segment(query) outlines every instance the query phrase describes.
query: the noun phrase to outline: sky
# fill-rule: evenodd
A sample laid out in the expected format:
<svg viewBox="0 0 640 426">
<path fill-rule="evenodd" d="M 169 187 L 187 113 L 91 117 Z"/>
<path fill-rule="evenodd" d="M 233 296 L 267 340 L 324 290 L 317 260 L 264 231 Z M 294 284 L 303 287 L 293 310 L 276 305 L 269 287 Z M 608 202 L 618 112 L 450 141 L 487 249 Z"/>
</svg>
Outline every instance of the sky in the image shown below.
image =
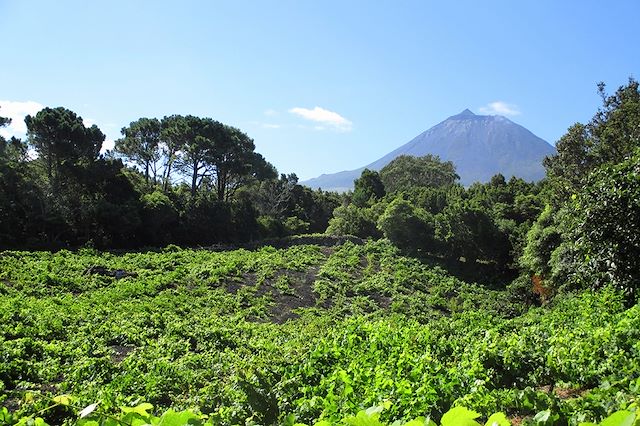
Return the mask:
<svg viewBox="0 0 640 426">
<path fill-rule="evenodd" d="M 561 1 L 553 0 L 493 1 L 327 0 L 131 1 L 64 1 L 0 0 L 0 116 L 13 117 L 13 124 L 1 134 L 25 136 L 24 114 L 34 114 L 41 108 L 63 106 L 81 115 L 87 124 L 96 124 L 107 136 L 106 148 L 112 145 L 123 127 L 139 118 L 181 114 L 209 117 L 244 130 L 255 142 L 257 150 L 282 173 L 296 173 L 302 180 L 333 172 L 358 168 L 374 161 L 448 117 L 468 108 L 476 114 L 503 114 L 553 145 L 573 123 L 589 121 L 601 103 L 596 86 L 602 80 L 611 92 L 640 74 L 640 1 Z"/>
</svg>

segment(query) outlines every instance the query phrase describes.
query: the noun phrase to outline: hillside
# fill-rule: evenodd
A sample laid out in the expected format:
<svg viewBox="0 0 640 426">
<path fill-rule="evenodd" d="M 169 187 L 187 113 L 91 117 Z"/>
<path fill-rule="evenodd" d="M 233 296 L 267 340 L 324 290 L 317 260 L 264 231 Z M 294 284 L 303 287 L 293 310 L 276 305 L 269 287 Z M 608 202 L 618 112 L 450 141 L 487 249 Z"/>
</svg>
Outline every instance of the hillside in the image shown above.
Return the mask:
<svg viewBox="0 0 640 426">
<path fill-rule="evenodd" d="M 454 404 L 464 405 L 486 416 L 502 409 L 515 424 L 530 419 L 539 411 L 551 410 L 562 422 L 602 418 L 637 397 L 639 306 L 626 310 L 619 295 L 610 291 L 559 298 L 551 308 L 535 308 L 522 302 L 523 290 L 489 290 L 481 284 L 466 283 L 437 267 L 404 256 L 385 240 L 358 245 L 350 242 L 334 247 L 311 245 L 222 252 L 170 248 L 157 252 L 115 254 L 90 250 L 49 252 L 4 252 L 0 254 L 0 381 L 0 404 L 19 414 L 37 413 L 52 425 L 77 416 L 63 403 L 48 409 L 47 395 L 73 394 L 73 406 L 82 407 L 98 401 L 100 412 L 109 414 L 144 401 L 158 408 L 192 408 L 211 415 L 212 424 L 290 424 L 288 418 L 312 424 L 315 418 L 333 421 L 386 400 L 391 402 L 382 419 L 406 419 L 428 414 L 438 418 Z"/>
<path fill-rule="evenodd" d="M 379 159 L 365 166 L 354 170 L 325 175 L 303 182 L 310 187 L 341 191 L 351 189 L 354 181 L 365 168 L 378 171 L 400 155 L 423 156 L 427 154 L 439 155 L 442 160 L 450 161 L 454 163 L 463 185 L 469 185 L 475 182 L 487 182 L 493 176 L 500 173 L 508 179 L 512 176 L 520 177 L 527 181 L 541 180 L 545 173 L 542 164 L 544 157 L 555 153 L 555 149 L 545 141 L 521 126 L 502 116 L 475 115 L 467 109 L 459 114 L 450 117 Z"/>
</svg>

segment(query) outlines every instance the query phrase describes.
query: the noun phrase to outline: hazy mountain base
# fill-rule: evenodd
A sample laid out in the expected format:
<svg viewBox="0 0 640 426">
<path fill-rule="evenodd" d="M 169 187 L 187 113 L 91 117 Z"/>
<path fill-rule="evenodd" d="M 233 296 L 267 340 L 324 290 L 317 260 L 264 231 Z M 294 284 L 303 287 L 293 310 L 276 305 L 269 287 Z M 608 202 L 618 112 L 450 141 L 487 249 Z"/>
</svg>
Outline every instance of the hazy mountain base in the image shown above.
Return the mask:
<svg viewBox="0 0 640 426">
<path fill-rule="evenodd" d="M 609 413 L 626 407 L 638 396 L 640 318 L 637 305 L 625 310 L 622 297 L 610 290 L 559 297 L 551 307 L 539 308 L 522 302 L 531 296 L 526 287 L 492 290 L 454 278 L 443 270 L 400 255 L 388 242 L 330 247 L 313 246 L 222 252 L 170 248 L 164 252 L 113 254 L 87 250 L 55 253 L 3 252 L 0 256 L 0 355 L 3 360 L 0 370 L 2 404 L 18 414 L 36 413 L 47 405 L 47 400 L 30 397 L 27 391 L 48 395 L 71 394 L 84 406 L 99 401 L 105 412 L 117 412 L 120 406 L 147 401 L 159 408 L 192 408 L 211 414 L 216 424 L 282 424 L 291 415 L 305 423 L 322 417 L 334 421 L 386 400 L 394 402 L 381 419 L 408 419 L 428 413 L 437 419 L 453 405 L 464 405 L 486 415 L 502 410 L 515 422 L 531 420 L 539 411 L 551 410 L 561 423 L 603 419 Z M 59 406 L 41 414 L 51 425 L 75 416 L 74 412 Z"/>
</svg>

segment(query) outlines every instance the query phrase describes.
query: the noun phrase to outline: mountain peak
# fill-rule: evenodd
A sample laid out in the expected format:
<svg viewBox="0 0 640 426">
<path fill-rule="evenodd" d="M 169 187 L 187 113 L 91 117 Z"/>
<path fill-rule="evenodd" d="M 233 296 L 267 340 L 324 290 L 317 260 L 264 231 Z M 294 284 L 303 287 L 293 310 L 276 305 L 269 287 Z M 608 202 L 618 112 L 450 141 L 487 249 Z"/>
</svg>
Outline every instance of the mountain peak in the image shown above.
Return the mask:
<svg viewBox="0 0 640 426">
<path fill-rule="evenodd" d="M 469 118 L 476 117 L 476 114 L 475 114 L 471 111 L 469 109 L 465 109 L 460 113 L 449 118 Z"/>
<path fill-rule="evenodd" d="M 475 114 L 467 108 L 468 109 L 463 110 L 459 115 L 463 116 L 464 115 L 470 116 L 474 116 Z"/>
</svg>

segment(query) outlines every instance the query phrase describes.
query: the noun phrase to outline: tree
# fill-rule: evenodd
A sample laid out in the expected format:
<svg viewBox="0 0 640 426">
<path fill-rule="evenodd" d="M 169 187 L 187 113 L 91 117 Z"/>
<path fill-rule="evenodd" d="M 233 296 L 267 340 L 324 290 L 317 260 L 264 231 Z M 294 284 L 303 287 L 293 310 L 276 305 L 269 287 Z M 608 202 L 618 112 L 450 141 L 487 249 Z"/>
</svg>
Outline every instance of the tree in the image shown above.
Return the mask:
<svg viewBox="0 0 640 426">
<path fill-rule="evenodd" d="M 576 286 L 598 288 L 609 283 L 626 292 L 631 300 L 635 300 L 640 286 L 638 279 L 640 275 L 640 148 L 635 155 L 617 165 L 603 165 L 590 175 L 582 191 L 573 197 L 562 217 L 561 224 L 565 234 L 562 245 L 551 256 L 551 264 L 557 285 L 564 285 L 566 281 L 573 280 Z M 567 269 L 571 270 L 570 274 L 565 273 Z"/>
<path fill-rule="evenodd" d="M 161 157 L 160 147 L 162 126 L 158 119 L 141 118 L 136 121 L 130 123 L 128 127 L 122 128 L 121 132 L 124 137 L 115 141 L 115 151 L 120 154 L 126 159 L 141 167 L 144 171 L 145 181 L 149 182 L 151 172 L 154 185 L 157 179 L 157 164 Z"/>
<path fill-rule="evenodd" d="M 416 157 L 405 155 L 399 156 L 391 162 L 380 171 L 380 176 L 385 188 L 388 193 L 404 190 L 410 187 L 441 187 L 453 185 L 459 178 L 455 171 L 455 167 L 451 161 L 444 162 L 437 156 L 429 155 L 421 157 Z"/>
<path fill-rule="evenodd" d="M 567 200 L 569 196 L 579 191 L 591 171 L 605 164 L 617 164 L 628 158 L 640 144 L 640 87 L 636 80 L 630 79 L 626 86 L 622 86 L 612 95 L 608 96 L 605 92 L 605 84 L 599 83 L 598 89 L 603 101 L 602 106 L 587 125 L 578 123 L 569 128 L 568 132 L 556 144 L 557 153 L 544 159 L 544 164 L 552 189 L 552 200 L 557 207 Z"/>
<path fill-rule="evenodd" d="M 572 194 L 579 190 L 582 181 L 591 167 L 591 161 L 588 154 L 589 147 L 591 143 L 589 139 L 590 137 L 586 126 L 580 123 L 576 123 L 568 129 L 567 133 L 560 138 L 556 145 L 556 154 L 550 157 L 546 157 L 543 161 L 552 190 L 552 201 L 557 205 L 562 204 Z"/>
<path fill-rule="evenodd" d="M 330 219 L 326 232 L 328 235 L 353 235 L 362 238 L 379 238 L 381 234 L 376 225 L 376 219 L 371 208 L 359 208 L 353 204 L 338 206 L 333 213 L 333 218 Z"/>
<path fill-rule="evenodd" d="M 400 248 L 413 252 L 424 250 L 433 250 L 434 238 L 433 218 L 429 213 L 422 209 L 416 207 L 401 197 L 396 197 L 387 207 L 382 215 L 378 218 L 378 227 L 391 242 Z"/>
<path fill-rule="evenodd" d="M 215 145 L 220 136 L 222 128 L 222 124 L 214 120 L 207 118 L 204 119 L 189 115 L 183 118 L 179 124 L 175 128 L 176 133 L 179 133 L 179 138 L 183 141 L 177 161 L 178 168 L 191 178 L 191 195 L 195 197 L 196 191 L 203 179 L 207 174 L 210 163 L 210 159 L 214 154 L 216 147 Z"/>
<path fill-rule="evenodd" d="M 164 167 L 162 175 L 163 187 L 163 191 L 168 191 L 172 177 L 173 167 L 178 157 L 178 153 L 187 142 L 186 137 L 187 136 L 186 121 L 184 117 L 180 115 L 173 115 L 171 116 L 165 116 L 161 121 L 161 138 L 163 142 L 161 145 L 162 155 L 164 158 Z"/>
<path fill-rule="evenodd" d="M 220 201 L 228 201 L 239 187 L 255 178 L 273 178 L 277 175 L 274 167 L 259 154 L 254 152 L 255 146 L 252 140 L 240 130 L 223 124 L 210 118 L 201 118 L 189 115 L 164 117 L 162 136 L 166 140 L 169 159 L 166 171 L 167 181 L 174 161 L 177 168 L 190 178 L 190 190 L 193 197 L 201 186 L 214 191 Z"/>
<path fill-rule="evenodd" d="M 262 181 L 254 194 L 254 201 L 261 216 L 268 216 L 272 218 L 281 220 L 285 218 L 290 209 L 294 193 L 294 189 L 298 182 L 298 177 L 294 174 L 281 174 L 279 179 L 271 179 Z"/>
<path fill-rule="evenodd" d="M 594 141 L 589 153 L 593 160 L 594 165 L 609 164 L 617 164 L 629 158 L 640 144 L 640 84 L 635 79 L 630 78 L 627 85 L 619 87 L 613 95 L 607 95 L 605 84 L 601 82 L 598 86 L 598 90 L 603 102 L 602 106 L 597 112 L 589 124 L 591 134 Z"/>
<path fill-rule="evenodd" d="M 296 185 L 293 189 L 293 195 L 290 204 L 290 216 L 294 216 L 309 224 L 308 232 L 315 233 L 324 233 L 327 228 L 333 212 L 341 203 L 343 196 L 334 192 L 327 192 L 320 190 L 312 190 L 308 187 L 300 185 Z"/>
<path fill-rule="evenodd" d="M 258 181 L 274 180 L 278 178 L 278 172 L 276 168 L 264 158 L 260 153 L 254 152 L 250 159 L 251 166 L 250 173 L 252 178 Z M 294 176 L 297 183 L 298 178 L 293 173 L 288 176 Z"/>
<path fill-rule="evenodd" d="M 551 267 L 549 263 L 551 257 L 551 253 L 560 245 L 561 240 L 561 236 L 554 219 L 554 209 L 549 205 L 547 205 L 527 234 L 527 243 L 520 261 L 521 267 L 527 271 L 529 275 L 535 275 L 545 279 L 550 278 L 551 274 Z"/>
<path fill-rule="evenodd" d="M 179 216 L 177 209 L 171 199 L 165 194 L 159 190 L 155 190 L 154 192 L 141 196 L 142 208 L 142 232 L 145 242 L 156 245 L 165 245 L 171 242 L 178 222 Z"/>
<path fill-rule="evenodd" d="M 463 200 L 458 200 L 448 205 L 443 211 L 435 216 L 435 234 L 440 246 L 444 249 L 445 256 L 457 259 L 463 256 L 467 262 L 474 262 L 479 259 L 501 265 L 507 265 L 509 261 L 510 245 L 507 235 L 499 229 L 497 225 L 491 217 L 488 211 Z"/>
<path fill-rule="evenodd" d="M 33 239 L 35 232 L 37 206 L 40 194 L 31 176 L 32 171 L 27 162 L 27 147 L 21 140 L 14 137 L 7 141 L 0 135 L 0 249 L 15 247 L 27 247 Z M 10 124 L 10 119 L 0 117 L 0 128 Z"/>
<path fill-rule="evenodd" d="M 215 149 L 209 152 L 207 160 L 211 167 L 214 186 L 219 200 L 228 200 L 240 186 L 246 183 L 252 176 L 253 170 L 263 170 L 267 168 L 263 157 L 254 152 L 255 146 L 252 139 L 238 129 L 230 126 L 223 125 L 219 130 L 218 137 L 215 142 Z"/>
<path fill-rule="evenodd" d="M 359 178 L 354 181 L 354 189 L 352 197 L 352 202 L 359 207 L 365 207 L 370 200 L 374 201 L 380 199 L 385 196 L 386 193 L 384 185 L 378 172 L 365 169 Z"/>
<path fill-rule="evenodd" d="M 28 154 L 28 147 L 24 144 L 22 140 L 14 137 L 7 141 L 0 135 L 0 162 L 5 163 L 18 163 L 26 161 Z"/>
<path fill-rule="evenodd" d="M 82 162 L 91 162 L 98 158 L 105 136 L 95 124 L 88 128 L 84 126 L 82 118 L 73 112 L 63 107 L 56 108 L 45 108 L 33 116 L 28 115 L 25 119 L 28 131 L 28 139 L 31 146 L 37 153 L 40 161 L 44 164 L 47 177 L 50 183 L 55 183 L 59 179 L 64 167 L 74 166 Z"/>
<path fill-rule="evenodd" d="M 135 189 L 131 182 L 123 172 L 124 166 L 121 160 L 106 159 L 100 158 L 87 167 L 78 169 L 73 181 L 68 182 L 69 188 L 61 196 L 61 202 L 66 213 L 64 218 L 69 229 L 66 235 L 67 244 L 83 244 L 91 240 L 97 247 L 135 247 L 140 241 L 138 231 L 141 224 L 140 215 L 141 206 L 140 195 Z"/>
<path fill-rule="evenodd" d="M 629 197 L 635 194 L 633 178 L 637 171 L 632 164 L 640 144 L 640 92 L 638 82 L 631 78 L 626 86 L 621 86 L 611 97 L 606 94 L 602 83 L 597 87 L 604 103 L 587 125 L 575 124 L 558 142 L 556 155 L 546 158 L 544 162 L 547 172 L 549 205 L 529 233 L 521 262 L 526 269 L 546 280 L 546 284 L 554 289 L 572 287 L 597 287 L 607 280 L 635 295 L 635 286 L 629 283 L 628 272 L 635 271 L 636 265 L 627 253 L 636 254 L 633 239 L 624 231 L 635 230 L 637 205 Z M 626 170 L 631 181 L 620 175 L 619 170 Z"/>
</svg>

